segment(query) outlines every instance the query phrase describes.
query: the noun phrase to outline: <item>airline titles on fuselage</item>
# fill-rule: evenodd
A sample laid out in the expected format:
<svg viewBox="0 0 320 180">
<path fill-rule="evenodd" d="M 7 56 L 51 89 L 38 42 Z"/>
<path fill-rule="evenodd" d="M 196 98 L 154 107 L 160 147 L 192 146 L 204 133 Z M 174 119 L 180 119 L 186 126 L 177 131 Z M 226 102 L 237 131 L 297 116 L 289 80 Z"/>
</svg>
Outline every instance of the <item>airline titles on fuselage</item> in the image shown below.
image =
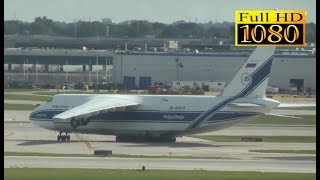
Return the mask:
<svg viewBox="0 0 320 180">
<path fill-rule="evenodd" d="M 187 108 L 184 106 L 170 106 L 169 109 L 172 110 L 184 110 Z"/>
<path fill-rule="evenodd" d="M 167 115 L 163 115 L 163 119 L 172 120 L 172 119 L 176 119 L 180 120 L 184 119 L 184 116 L 182 115 L 173 115 L 165 114 Z"/>
<path fill-rule="evenodd" d="M 67 105 L 52 105 L 52 108 L 61 109 L 67 109 L 70 107 Z"/>
</svg>

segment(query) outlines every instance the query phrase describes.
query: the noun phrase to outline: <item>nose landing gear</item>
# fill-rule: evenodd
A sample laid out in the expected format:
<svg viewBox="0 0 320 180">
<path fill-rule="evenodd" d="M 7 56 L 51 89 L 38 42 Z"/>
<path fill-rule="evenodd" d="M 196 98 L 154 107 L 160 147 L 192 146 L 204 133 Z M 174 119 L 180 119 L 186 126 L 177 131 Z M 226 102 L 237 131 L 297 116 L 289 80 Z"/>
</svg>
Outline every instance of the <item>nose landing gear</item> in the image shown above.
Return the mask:
<svg viewBox="0 0 320 180">
<path fill-rule="evenodd" d="M 63 141 L 69 141 L 70 139 L 70 135 L 68 135 L 66 131 L 65 135 L 62 135 L 62 132 L 59 132 L 59 136 L 58 134 L 57 139 L 59 141 L 65 142 Z"/>
</svg>

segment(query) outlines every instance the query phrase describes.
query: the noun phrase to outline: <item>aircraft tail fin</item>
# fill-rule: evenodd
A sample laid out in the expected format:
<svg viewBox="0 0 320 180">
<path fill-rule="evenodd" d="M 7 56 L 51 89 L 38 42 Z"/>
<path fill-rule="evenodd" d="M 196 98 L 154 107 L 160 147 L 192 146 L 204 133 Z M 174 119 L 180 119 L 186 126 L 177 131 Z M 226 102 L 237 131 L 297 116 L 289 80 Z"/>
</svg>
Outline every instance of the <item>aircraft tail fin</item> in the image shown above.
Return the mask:
<svg viewBox="0 0 320 180">
<path fill-rule="evenodd" d="M 231 81 L 227 85 L 219 96 L 227 96 L 248 97 L 265 97 L 269 76 L 272 64 L 273 59 L 273 55 L 275 51 L 275 46 L 267 47 L 257 47 L 252 53 L 249 57 L 245 64 L 240 69 Z"/>
</svg>

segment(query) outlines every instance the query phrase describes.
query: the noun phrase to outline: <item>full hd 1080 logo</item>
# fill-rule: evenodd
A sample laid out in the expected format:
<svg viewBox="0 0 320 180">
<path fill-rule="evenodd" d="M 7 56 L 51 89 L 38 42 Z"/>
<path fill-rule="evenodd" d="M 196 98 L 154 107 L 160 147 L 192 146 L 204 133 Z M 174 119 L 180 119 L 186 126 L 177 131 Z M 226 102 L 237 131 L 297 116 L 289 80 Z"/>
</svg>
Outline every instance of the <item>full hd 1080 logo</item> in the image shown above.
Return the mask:
<svg viewBox="0 0 320 180">
<path fill-rule="evenodd" d="M 237 10 L 235 13 L 235 46 L 261 46 L 265 45 L 288 46 L 305 46 L 305 29 L 306 15 L 305 11 L 301 10 Z"/>
</svg>

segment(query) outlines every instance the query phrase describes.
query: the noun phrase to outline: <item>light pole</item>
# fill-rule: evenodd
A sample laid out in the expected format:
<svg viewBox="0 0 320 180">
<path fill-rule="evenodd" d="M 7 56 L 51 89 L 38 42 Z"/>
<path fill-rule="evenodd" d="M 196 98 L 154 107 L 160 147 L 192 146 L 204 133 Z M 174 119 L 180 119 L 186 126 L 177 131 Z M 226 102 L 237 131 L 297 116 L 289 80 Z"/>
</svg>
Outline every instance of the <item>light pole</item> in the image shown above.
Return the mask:
<svg viewBox="0 0 320 180">
<path fill-rule="evenodd" d="M 89 71 L 89 79 L 88 80 L 90 85 L 91 79 L 91 60 L 89 60 L 89 69 L 88 67 Z"/>
<path fill-rule="evenodd" d="M 68 72 L 67 67 L 68 63 L 68 59 L 66 59 L 66 69 L 65 67 L 66 75 L 65 80 L 68 81 Z"/>
<path fill-rule="evenodd" d="M 24 60 L 23 68 L 24 80 L 25 78 L 25 70 L 26 72 L 25 67 L 25 62 Z"/>
<path fill-rule="evenodd" d="M 178 57 L 175 59 L 176 63 L 176 78 L 178 82 L 178 68 L 179 58 Z"/>
<path fill-rule="evenodd" d="M 77 37 L 77 22 L 74 18 L 74 35 L 76 39 Z"/>
<path fill-rule="evenodd" d="M 96 87 L 98 90 L 98 56 L 96 56 Z"/>
<path fill-rule="evenodd" d="M 36 60 L 36 79 L 37 87 L 39 83 L 38 72 L 38 60 Z"/>
<path fill-rule="evenodd" d="M 30 73 L 28 71 L 29 67 L 28 60 L 27 58 L 27 63 L 26 76 L 28 80 L 28 75 L 29 77 L 28 73 Z"/>
</svg>

